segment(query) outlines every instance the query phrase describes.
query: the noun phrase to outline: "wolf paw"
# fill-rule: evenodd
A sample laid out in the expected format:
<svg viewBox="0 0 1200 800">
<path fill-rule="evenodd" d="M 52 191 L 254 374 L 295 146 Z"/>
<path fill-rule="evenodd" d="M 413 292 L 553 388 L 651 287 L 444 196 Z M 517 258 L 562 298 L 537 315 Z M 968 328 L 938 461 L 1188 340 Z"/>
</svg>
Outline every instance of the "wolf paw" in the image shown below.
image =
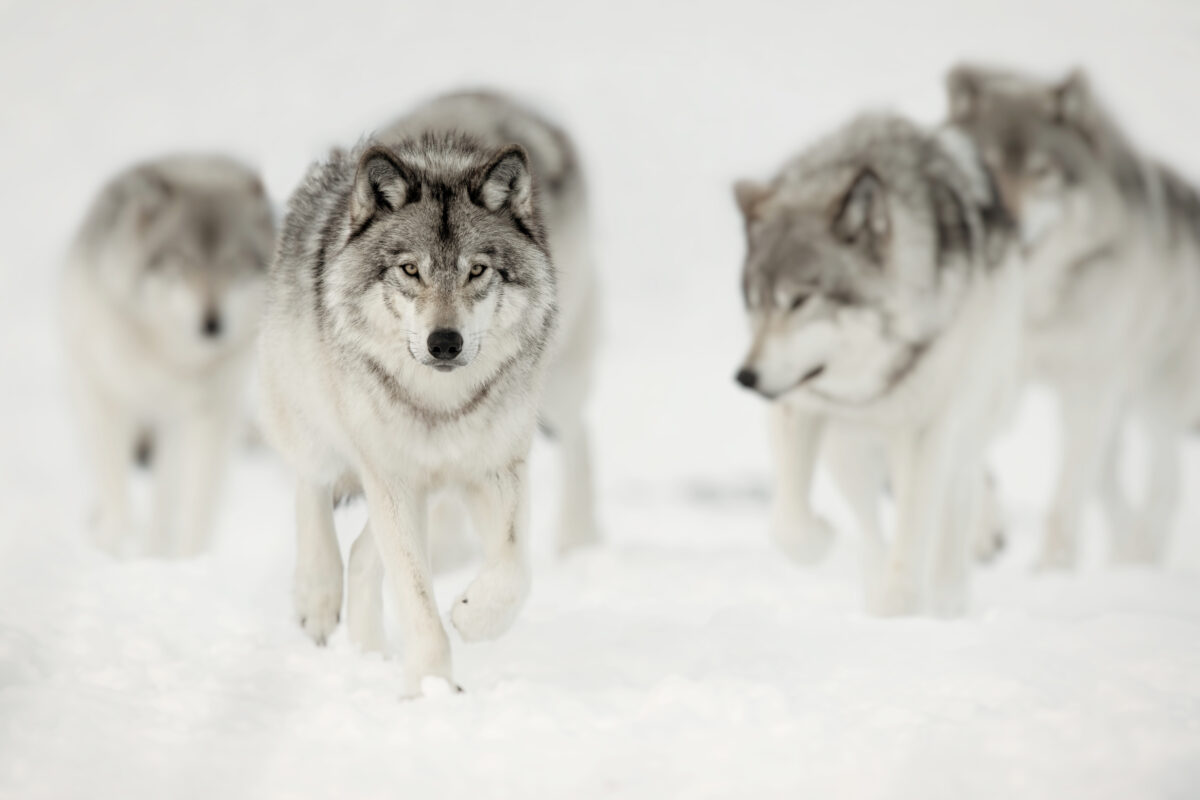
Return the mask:
<svg viewBox="0 0 1200 800">
<path fill-rule="evenodd" d="M 1048 538 L 1044 544 L 1035 566 L 1035 570 L 1041 572 L 1070 571 L 1076 567 L 1078 558 L 1077 551 L 1074 544 L 1064 540 Z"/>
<path fill-rule="evenodd" d="M 828 554 L 834 537 L 834 530 L 830 524 L 821 517 L 811 516 L 800 521 L 790 520 L 777 520 L 772 524 L 771 537 L 778 547 L 790 558 L 797 563 L 806 565 L 818 563 Z"/>
<path fill-rule="evenodd" d="M 297 571 L 294 588 L 294 607 L 299 624 L 318 646 L 324 646 L 340 620 L 343 584 L 340 566 L 335 574 L 321 577 Z"/>
<path fill-rule="evenodd" d="M 885 581 L 876 593 L 869 599 L 868 610 L 871 614 L 881 617 L 895 617 L 916 615 L 920 609 L 920 594 L 915 586 L 907 582 L 893 578 Z"/>
<path fill-rule="evenodd" d="M 451 612 L 451 621 L 464 640 L 470 642 L 491 639 L 501 635 L 511 627 L 529 592 L 530 578 L 528 569 L 513 561 L 486 566 L 456 601 Z"/>
</svg>

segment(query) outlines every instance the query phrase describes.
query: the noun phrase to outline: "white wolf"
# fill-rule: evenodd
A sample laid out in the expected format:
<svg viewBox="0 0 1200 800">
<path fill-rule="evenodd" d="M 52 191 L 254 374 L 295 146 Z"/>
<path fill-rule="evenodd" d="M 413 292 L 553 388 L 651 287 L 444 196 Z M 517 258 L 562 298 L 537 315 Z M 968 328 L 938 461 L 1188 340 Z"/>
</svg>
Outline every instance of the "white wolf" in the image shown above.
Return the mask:
<svg viewBox="0 0 1200 800">
<path fill-rule="evenodd" d="M 1162 560 L 1179 495 L 1179 437 L 1200 419 L 1200 196 L 1171 169 L 1138 155 L 1093 95 L 1085 77 L 1077 71 L 1061 81 L 1047 82 L 1007 72 L 963 66 L 948 77 L 952 120 L 975 140 L 1017 222 L 1026 262 L 1026 343 L 1031 376 L 1052 386 L 1060 400 L 1064 437 L 1063 459 L 1046 530 L 1040 565 L 1067 568 L 1076 562 L 1078 531 L 1084 504 L 1099 490 L 1112 530 L 1115 561 L 1152 562 Z M 1120 482 L 1119 437 L 1124 420 L 1139 421 L 1147 434 L 1149 473 L 1141 509 L 1132 504 Z"/>
<path fill-rule="evenodd" d="M 70 367 L 70 385 L 98 495 L 96 538 L 101 547 L 117 553 L 125 548 L 135 527 L 130 498 L 129 474 L 139 450 L 152 459 L 155 487 L 152 525 L 143 550 L 158 554 L 193 554 L 206 548 L 210 537 L 220 476 L 245 409 L 245 389 L 274 237 L 271 209 L 257 174 L 239 163 L 218 156 L 177 156 L 139 165 L 119 174 L 104 188 L 89 211 L 69 253 L 61 292 L 61 314 Z"/>
<path fill-rule="evenodd" d="M 864 528 L 868 605 L 880 614 L 959 613 L 964 608 L 971 541 L 981 523 L 985 447 L 1011 401 L 1019 356 L 1021 273 L 1011 254 L 1011 224 L 968 140 L 949 131 L 931 137 L 898 117 L 860 118 L 791 161 L 767 186 L 743 181 L 736 187 L 749 241 L 742 285 L 754 339 L 737 381 L 772 400 L 772 444 L 776 458 L 772 536 L 793 557 L 807 561 L 820 555 L 829 538 L 828 526 L 811 511 L 810 485 L 824 430 L 832 424 L 838 435 L 826 449 L 827 460 Z M 878 532 L 877 506 L 888 477 L 897 501 L 897 529 L 889 552 Z"/>
<path fill-rule="evenodd" d="M 462 492 L 483 542 L 485 564 L 451 609 L 451 622 L 466 641 L 495 637 L 511 626 L 529 590 L 527 462 L 558 318 L 556 282 L 531 159 L 519 144 L 496 146 L 472 137 L 438 130 L 336 152 L 313 168 L 292 197 L 272 272 L 261 350 L 265 433 L 298 470 L 296 608 L 302 626 L 320 644 L 339 620 L 344 571 L 332 521 L 333 488 L 351 483 L 362 487 L 370 521 L 350 550 L 347 610 L 350 638 L 367 650 L 383 645 L 381 582 L 385 577 L 397 601 L 404 642 L 405 693 L 418 695 L 426 678 L 453 680 L 450 647 L 433 595 L 427 546 L 429 499 L 446 489 Z"/>
</svg>

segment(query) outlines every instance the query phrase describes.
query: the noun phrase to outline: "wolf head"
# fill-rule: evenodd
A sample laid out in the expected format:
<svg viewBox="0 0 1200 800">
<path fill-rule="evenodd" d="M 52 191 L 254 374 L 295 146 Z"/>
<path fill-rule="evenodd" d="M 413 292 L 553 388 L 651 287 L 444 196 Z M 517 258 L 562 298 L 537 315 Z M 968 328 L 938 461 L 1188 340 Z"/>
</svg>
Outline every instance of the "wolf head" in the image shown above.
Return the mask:
<svg viewBox="0 0 1200 800">
<path fill-rule="evenodd" d="M 740 181 L 734 189 L 744 218 L 748 244 L 742 287 L 753 336 L 752 345 L 736 380 L 771 399 L 801 388 L 828 401 L 862 404 L 884 397 L 915 366 L 929 342 L 951 316 L 965 281 L 962 257 L 978 237 L 978 222 L 966 182 L 931 141 L 903 119 L 862 118 L 788 164 L 769 186 Z"/>
<path fill-rule="evenodd" d="M 133 320 L 159 350 L 186 363 L 202 363 L 249 341 L 255 333 L 265 287 L 266 272 L 274 242 L 274 228 L 270 207 L 259 179 L 246 168 L 221 158 L 182 157 L 137 167 L 118 180 L 114 190 L 119 196 L 103 232 L 107 255 L 101 262 L 100 279 L 127 319 Z"/>
<path fill-rule="evenodd" d="M 1122 194 L 1141 192 L 1141 170 L 1095 98 L 1083 73 L 1076 70 L 1058 82 L 1044 82 L 1011 73 L 961 65 L 950 72 L 947 79 L 951 121 L 969 134 L 977 143 L 985 163 L 994 175 L 1005 204 L 1015 216 L 1026 252 L 1031 253 L 1056 236 L 1101 230 L 1112 227 Z"/>
<path fill-rule="evenodd" d="M 509 357 L 511 349 L 525 344 L 540 349 L 549 331 L 541 323 L 552 318 L 554 275 L 539 214 L 527 154 L 517 145 L 489 150 L 464 136 L 428 136 L 391 145 L 371 145 L 358 154 L 348 198 L 335 223 L 343 228 L 344 246 L 325 272 L 321 289 L 334 327 L 390 362 L 395 358 L 440 372 L 450 372 Z"/>
</svg>

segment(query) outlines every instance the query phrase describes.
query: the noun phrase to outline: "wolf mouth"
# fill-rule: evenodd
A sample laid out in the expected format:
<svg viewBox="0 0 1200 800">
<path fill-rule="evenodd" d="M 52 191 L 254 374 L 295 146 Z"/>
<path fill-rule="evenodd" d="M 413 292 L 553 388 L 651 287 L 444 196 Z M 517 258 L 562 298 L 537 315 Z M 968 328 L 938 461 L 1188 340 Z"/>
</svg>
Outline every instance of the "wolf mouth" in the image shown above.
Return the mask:
<svg viewBox="0 0 1200 800">
<path fill-rule="evenodd" d="M 887 379 L 881 389 L 872 396 L 862 399 L 839 398 L 819 391 L 814 388 L 809 389 L 813 394 L 830 403 L 848 406 L 865 407 L 884 400 L 892 393 L 917 369 L 930 346 L 930 342 L 919 342 L 907 345 L 907 356 L 896 366 L 889 371 Z"/>
</svg>

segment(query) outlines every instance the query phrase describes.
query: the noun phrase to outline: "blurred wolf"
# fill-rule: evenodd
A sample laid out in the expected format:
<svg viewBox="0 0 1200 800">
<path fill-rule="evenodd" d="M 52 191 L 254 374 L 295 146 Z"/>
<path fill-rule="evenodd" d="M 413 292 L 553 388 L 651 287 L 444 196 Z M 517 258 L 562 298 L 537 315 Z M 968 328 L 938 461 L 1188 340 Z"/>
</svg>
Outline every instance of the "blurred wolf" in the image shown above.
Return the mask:
<svg viewBox="0 0 1200 800">
<path fill-rule="evenodd" d="M 260 180 L 251 169 L 224 157 L 193 155 L 167 158 L 133 167 L 112 179 L 92 205 L 68 255 L 62 290 L 62 321 L 70 364 L 70 383 L 98 493 L 97 541 L 105 550 L 120 552 L 134 526 L 130 505 L 129 473 L 135 459 L 147 460 L 152 447 L 155 488 L 152 527 L 145 549 L 156 554 L 191 554 L 205 550 L 210 537 L 220 475 L 244 410 L 246 382 L 274 238 L 272 212 Z"/>
<path fill-rule="evenodd" d="M 984 485 L 983 450 L 1011 402 L 1019 357 L 1021 274 L 1013 254 L 1011 223 L 970 141 L 950 130 L 932 136 L 896 117 L 867 115 L 787 163 L 768 186 L 742 181 L 735 187 L 749 239 L 742 284 L 754 341 L 736 380 L 770 399 L 776 475 L 772 535 L 784 550 L 801 561 L 818 557 L 829 540 L 828 527 L 810 509 L 810 483 L 825 428 L 834 429 L 823 453 L 864 531 L 868 607 L 886 616 L 923 611 L 955 615 L 965 608 L 969 552 L 982 515 Z M 889 552 L 878 532 L 877 505 L 886 479 L 897 497 L 897 530 Z"/>
<path fill-rule="evenodd" d="M 556 282 L 531 159 L 519 144 L 493 145 L 462 134 L 416 132 L 412 138 L 336 151 L 314 167 L 292 197 L 272 272 L 261 349 L 265 432 L 300 473 L 297 500 L 298 548 L 295 601 L 301 625 L 322 644 L 340 617 L 343 574 L 332 518 L 333 487 L 358 483 L 365 494 L 370 522 L 352 546 L 349 560 L 348 625 L 352 640 L 368 650 L 383 647 L 381 580 L 386 577 L 395 595 L 404 637 L 405 692 L 417 695 L 428 676 L 452 681 L 449 643 L 436 607 L 426 555 L 429 497 L 445 489 L 461 491 L 483 542 L 484 566 L 453 606 L 450 619 L 466 641 L 494 637 L 509 628 L 529 591 L 527 465 L 557 320 Z"/>
<path fill-rule="evenodd" d="M 558 331 L 549 353 L 550 364 L 539 416 L 540 427 L 557 445 L 561 456 L 559 513 L 557 547 L 561 553 L 598 540 L 589 439 L 584 420 L 584 409 L 590 388 L 598 313 L 584 177 L 573 144 L 562 130 L 538 114 L 491 92 L 465 92 L 439 97 L 395 121 L 376 136 L 381 141 L 392 142 L 434 131 L 465 133 L 491 148 L 517 142 L 528 153 L 558 280 Z M 434 508 L 435 517 L 445 521 L 446 508 Z M 435 533 L 452 533 L 446 525 L 432 526 Z M 433 541 L 435 550 L 447 542 Z"/>
<path fill-rule="evenodd" d="M 961 66 L 947 76 L 952 120 L 975 140 L 1019 226 L 1026 262 L 1026 333 L 1031 375 L 1051 385 L 1059 396 L 1064 434 L 1063 460 L 1044 539 L 1041 565 L 1067 568 L 1075 563 L 1080 519 L 1086 502 L 1099 487 L 1113 534 L 1113 558 L 1118 561 L 1152 562 L 1162 560 L 1180 488 L 1178 438 L 1200 415 L 1200 201 L 1195 190 L 1170 169 L 1138 154 L 1094 97 L 1084 76 L 1078 71 L 1053 84 L 1006 72 Z M 1150 472 L 1142 508 L 1134 510 L 1121 487 L 1119 448 L 1120 429 L 1127 418 L 1140 422 L 1148 435 Z"/>
</svg>

